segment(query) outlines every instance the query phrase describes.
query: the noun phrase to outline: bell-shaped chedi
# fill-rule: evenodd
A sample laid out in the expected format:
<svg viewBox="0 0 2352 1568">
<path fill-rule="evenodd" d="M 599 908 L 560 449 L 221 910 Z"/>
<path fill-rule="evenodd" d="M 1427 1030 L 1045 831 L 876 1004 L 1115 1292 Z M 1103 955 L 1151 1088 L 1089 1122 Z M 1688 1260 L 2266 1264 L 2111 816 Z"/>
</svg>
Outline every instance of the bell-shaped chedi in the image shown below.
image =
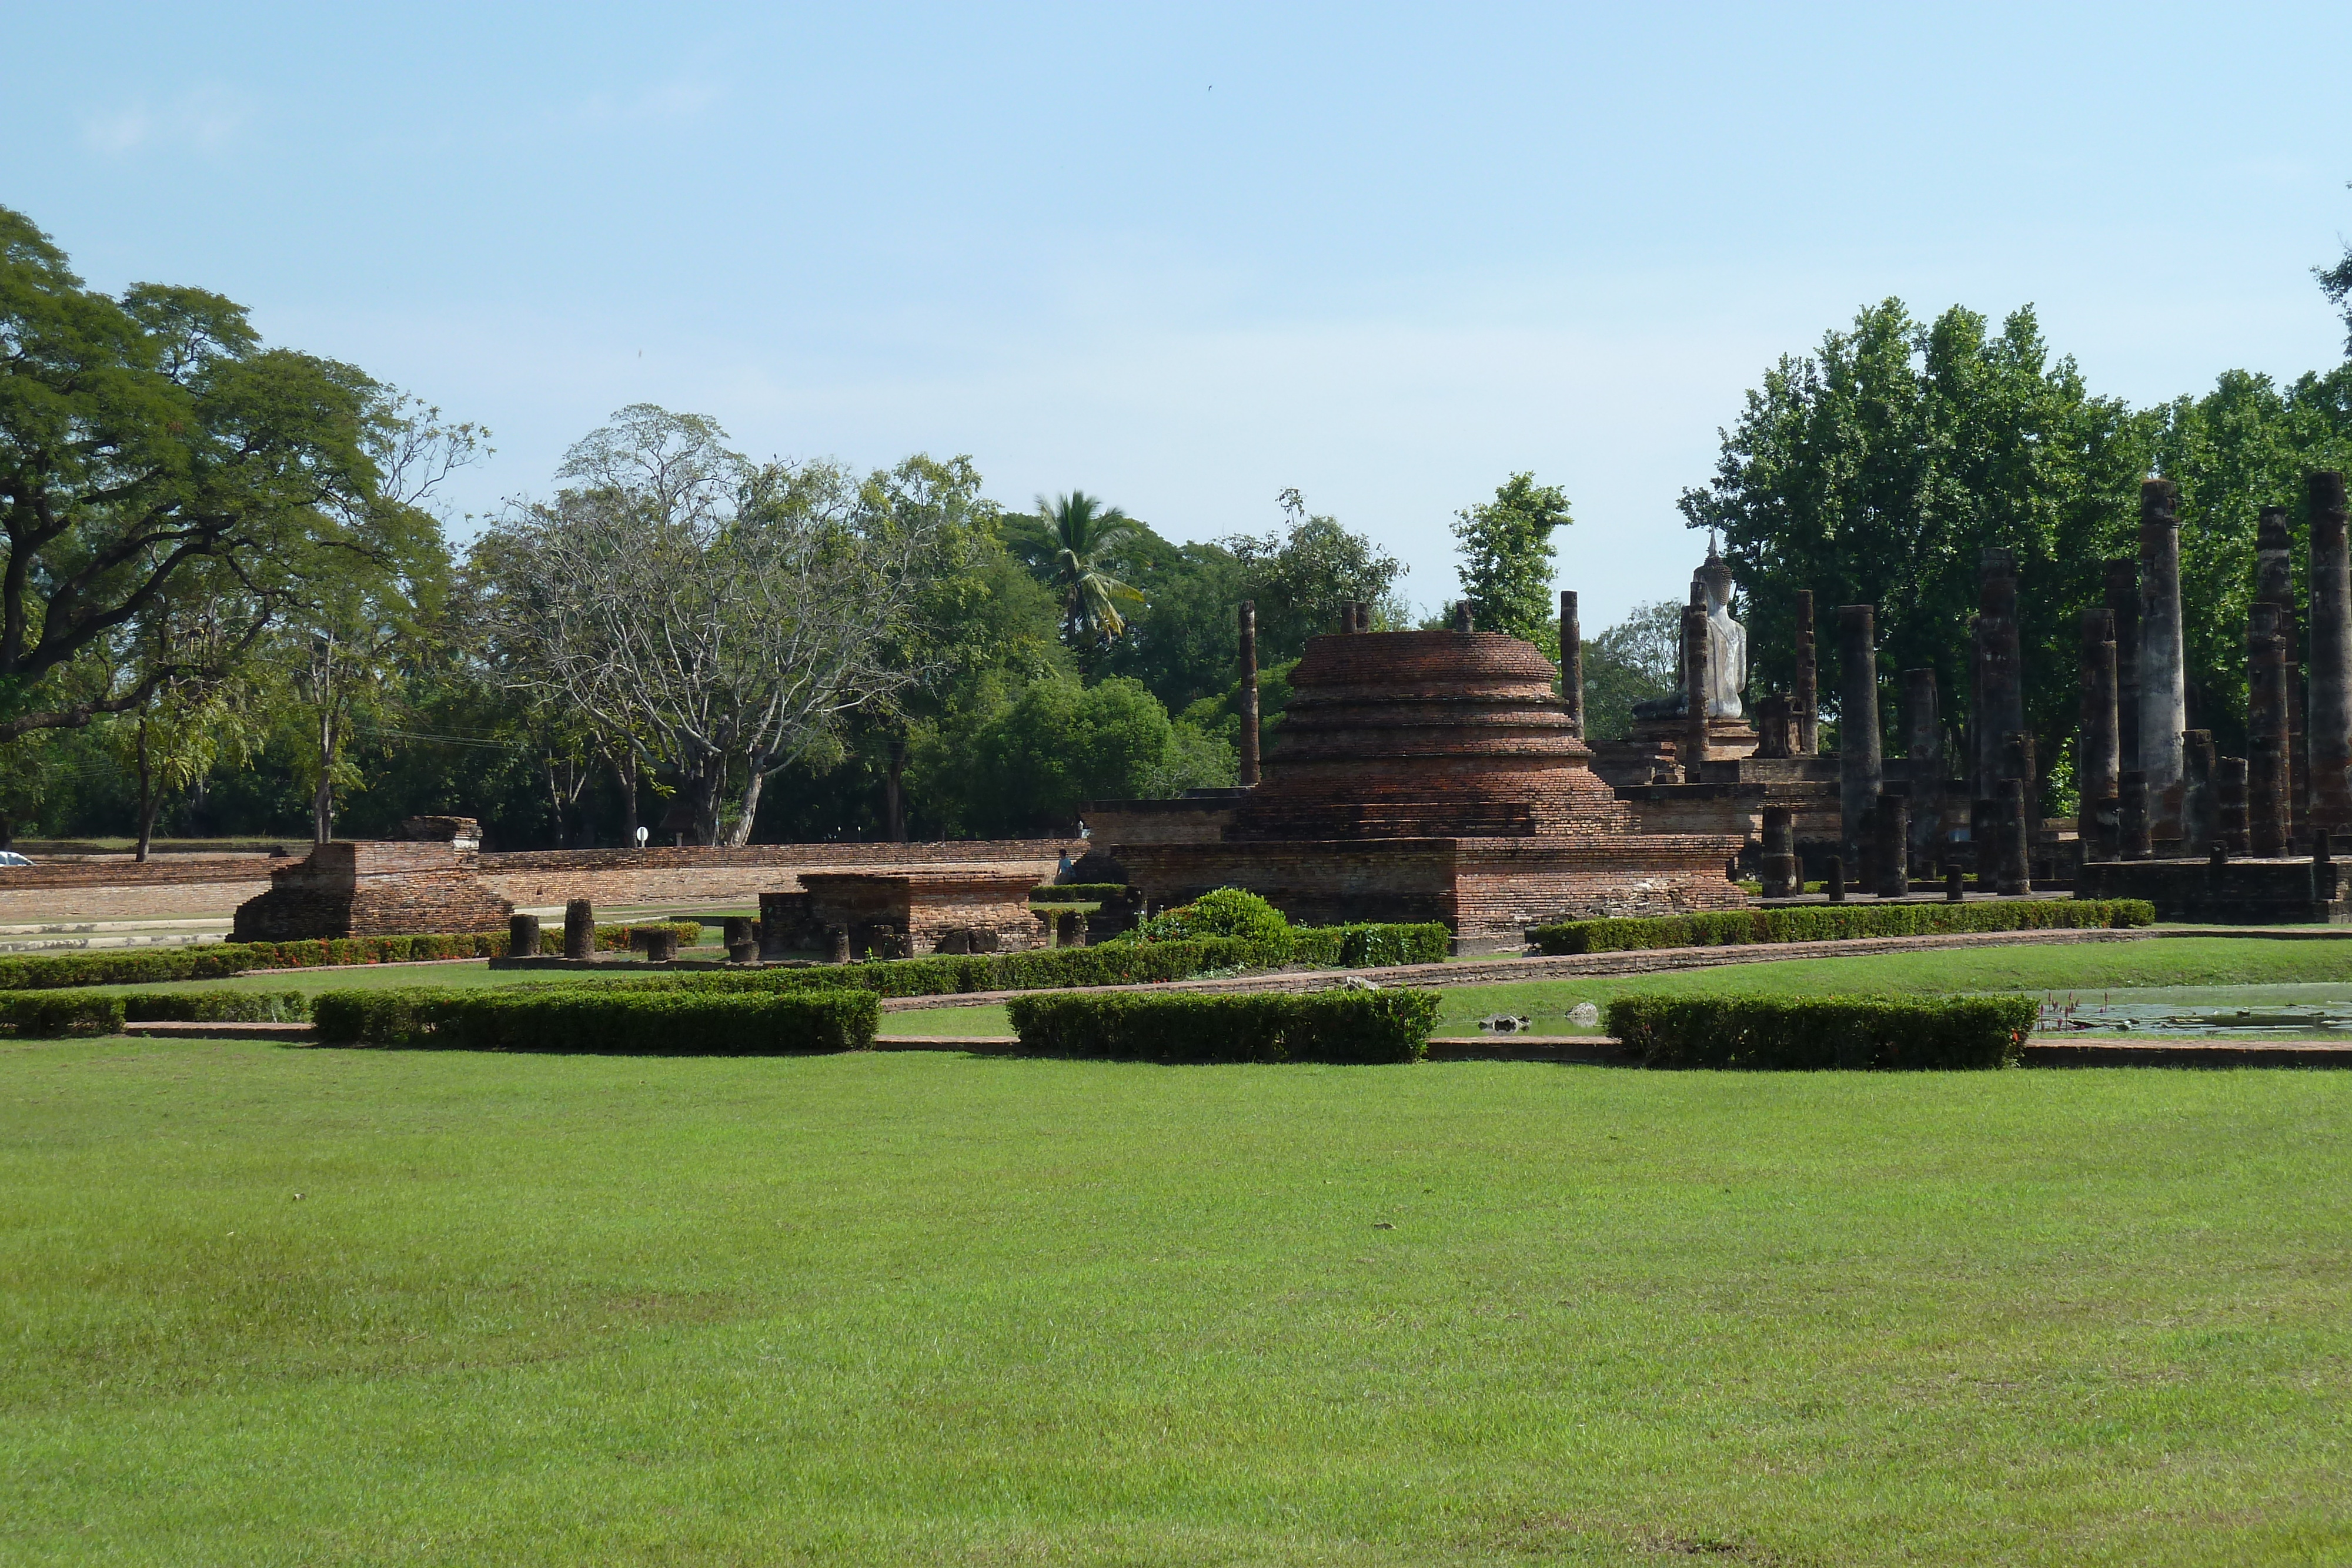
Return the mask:
<svg viewBox="0 0 2352 1568">
<path fill-rule="evenodd" d="M 1255 789 L 1187 804 L 1107 803 L 1087 807 L 1087 821 L 1156 908 L 1225 884 L 1259 892 L 1297 922 L 1444 921 L 1469 946 L 1514 945 L 1529 924 L 1594 915 L 1654 914 L 1737 906 L 1746 896 L 1726 875 L 1744 840 L 1737 833 L 1643 833 L 1639 818 L 1590 767 L 1590 755 L 1555 688 L 1557 670 L 1531 643 L 1505 634 L 1456 631 L 1337 634 L 1314 638 L 1289 677 L 1294 692 Z M 1176 829 L 1189 816 L 1197 832 Z"/>
</svg>

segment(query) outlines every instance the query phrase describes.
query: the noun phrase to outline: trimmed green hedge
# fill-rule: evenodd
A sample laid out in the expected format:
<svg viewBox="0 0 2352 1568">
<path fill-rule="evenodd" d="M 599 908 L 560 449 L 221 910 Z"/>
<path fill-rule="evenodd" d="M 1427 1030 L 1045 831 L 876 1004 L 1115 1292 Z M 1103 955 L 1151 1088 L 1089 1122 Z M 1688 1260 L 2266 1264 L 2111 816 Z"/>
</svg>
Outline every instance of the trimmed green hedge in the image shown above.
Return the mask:
<svg viewBox="0 0 2352 1568">
<path fill-rule="evenodd" d="M 1129 884 L 1110 883 L 1073 883 L 1069 884 L 1041 884 L 1033 889 L 1027 898 L 1031 904 L 1115 902 L 1129 895 L 1132 890 Z"/>
<path fill-rule="evenodd" d="M 1623 996 L 1608 1004 L 1605 1027 L 1653 1067 L 1795 1070 L 1990 1069 L 2015 1064 L 2036 1018 L 2037 1005 L 2027 998 L 1955 998 L 1901 999 L 1728 995 L 1710 997 Z"/>
<path fill-rule="evenodd" d="M 1438 998 L 1433 992 L 1389 989 L 1246 996 L 1045 994 L 1015 998 L 1008 1008 L 1024 1054 L 1181 1062 L 1398 1062 L 1422 1060 L 1437 1015 Z"/>
<path fill-rule="evenodd" d="M 0 994 L 0 1026 L 24 1039 L 119 1033 L 126 1021 L 298 1021 L 310 1017 L 310 997 L 299 991 L 104 992 L 77 988 Z"/>
<path fill-rule="evenodd" d="M 223 943 L 0 958 L 0 991 L 218 978 L 247 971 L 503 956 L 508 947 L 506 932 L 352 937 L 277 943 Z M 696 946 L 704 928 L 700 922 L 688 920 L 597 926 L 599 950 L 627 951 L 631 932 L 660 926 L 677 930 L 681 947 Z M 542 953 L 562 953 L 561 925 L 541 933 Z"/>
<path fill-rule="evenodd" d="M 859 989 L 887 998 L 1142 983 L 1194 977 L 1205 972 L 1256 967 L 1264 961 L 1248 942 L 1234 938 L 1213 938 L 1195 942 L 1051 949 L 994 955 L 945 956 L 801 967 L 694 971 L 616 978 L 606 984 L 638 988 L 776 992 L 837 988 Z"/>
<path fill-rule="evenodd" d="M 1444 961 L 1452 953 L 1453 932 L 1441 923 L 1393 924 L 1359 923 L 1332 926 L 1297 928 L 1294 932 L 1293 962 L 1326 967 L 1358 967 Z"/>
<path fill-rule="evenodd" d="M 879 1024 L 878 1000 L 872 992 L 843 989 L 750 994 L 584 984 L 506 989 L 411 988 L 331 992 L 317 998 L 313 1010 L 321 1040 L 332 1043 L 434 1047 L 461 1050 L 624 1054 L 764 1055 L 869 1049 Z"/>
<path fill-rule="evenodd" d="M 1840 904 L 1730 911 L 1673 916 L 1602 918 L 1538 926 L 1527 934 L 1544 955 L 1565 955 L 1672 947 L 1760 944 L 1934 934 L 2143 926 L 2154 924 L 2154 905 L 2140 900 L 2020 900 L 2001 903 Z"/>
</svg>

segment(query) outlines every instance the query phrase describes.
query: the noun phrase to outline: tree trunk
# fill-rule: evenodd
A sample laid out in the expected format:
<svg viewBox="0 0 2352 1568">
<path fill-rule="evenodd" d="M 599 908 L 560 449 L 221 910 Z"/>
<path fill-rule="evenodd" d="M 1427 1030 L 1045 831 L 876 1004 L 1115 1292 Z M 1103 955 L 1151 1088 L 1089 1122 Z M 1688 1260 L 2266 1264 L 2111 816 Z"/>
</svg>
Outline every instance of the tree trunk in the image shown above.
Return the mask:
<svg viewBox="0 0 2352 1568">
<path fill-rule="evenodd" d="M 764 783 L 765 772 L 754 760 L 740 804 L 740 813 L 739 821 L 726 835 L 726 846 L 739 848 L 749 843 Z"/>
<path fill-rule="evenodd" d="M 700 759 L 698 768 L 682 780 L 682 792 L 691 810 L 691 841 L 698 845 L 716 846 L 719 841 L 719 799 L 724 784 L 725 758 L 718 757 Z"/>
<path fill-rule="evenodd" d="M 14 840 L 14 818 L 12 813 L 0 810 L 0 849 L 13 849 Z"/>
<path fill-rule="evenodd" d="M 139 796 L 137 844 L 134 860 L 138 863 L 146 863 L 150 861 L 153 824 L 158 806 L 149 747 L 149 730 L 147 719 L 142 716 L 138 724 L 135 750 Z"/>
<path fill-rule="evenodd" d="M 315 844 L 331 841 L 333 828 L 333 799 L 331 771 L 334 750 L 333 721 L 330 711 L 321 709 L 319 727 L 320 776 L 312 804 Z"/>
<path fill-rule="evenodd" d="M 184 825 L 190 837 L 207 837 L 211 821 L 208 795 L 208 776 L 199 775 L 190 783 L 187 801 L 184 813 Z"/>
<path fill-rule="evenodd" d="M 903 775 L 907 756 L 907 746 L 904 736 L 893 737 L 885 779 L 885 811 L 887 833 L 890 842 L 906 843 L 908 836 L 904 805 Z"/>
</svg>

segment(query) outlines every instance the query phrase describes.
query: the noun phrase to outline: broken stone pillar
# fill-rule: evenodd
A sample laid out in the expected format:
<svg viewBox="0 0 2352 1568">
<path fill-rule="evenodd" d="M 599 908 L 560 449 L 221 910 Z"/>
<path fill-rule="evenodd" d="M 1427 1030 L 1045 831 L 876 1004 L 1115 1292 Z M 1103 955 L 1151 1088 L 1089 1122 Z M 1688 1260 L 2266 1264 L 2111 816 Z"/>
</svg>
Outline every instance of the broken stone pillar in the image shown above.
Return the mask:
<svg viewBox="0 0 2352 1568">
<path fill-rule="evenodd" d="M 1471 632 L 1474 629 L 1472 609 L 1467 600 L 1456 602 L 1454 612 L 1453 630 L 1460 633 Z"/>
<path fill-rule="evenodd" d="M 851 962 L 849 930 L 845 926 L 835 925 L 827 928 L 830 962 L 838 965 Z"/>
<path fill-rule="evenodd" d="M 2154 838 L 2180 838 L 2184 768 L 2181 737 L 2186 727 L 2184 652 L 2179 574 L 2179 545 L 2176 484 L 2153 478 L 2141 484 L 2138 657 L 2138 768 L 2147 778 Z"/>
<path fill-rule="evenodd" d="M 1796 721 L 1791 700 L 1787 694 L 1774 693 L 1759 698 L 1754 715 L 1759 743 L 1752 756 L 1760 760 L 1785 760 L 1798 755 Z"/>
<path fill-rule="evenodd" d="M 2248 852 L 2251 840 L 2248 803 L 2249 759 L 2221 756 L 2215 760 L 2212 790 L 2215 805 L 2216 829 L 2212 841 L 2217 850 L 2225 845 L 2231 853 L 2242 855 Z"/>
<path fill-rule="evenodd" d="M 1997 766 L 2000 779 L 2018 781 L 2021 786 L 2028 810 L 2024 843 L 2029 859 L 2042 839 L 2038 806 L 2040 800 L 2034 737 L 2029 732 L 2020 730 L 2003 736 Z"/>
<path fill-rule="evenodd" d="M 1936 674 L 1932 667 L 1905 671 L 1905 701 L 1909 768 L 1907 856 L 1922 873 L 1941 852 L 1947 772 Z"/>
<path fill-rule="evenodd" d="M 1960 904 L 1965 901 L 1964 874 L 1960 866 L 1956 862 L 1947 862 L 1944 871 L 1944 894 L 1946 902 L 1952 904 Z"/>
<path fill-rule="evenodd" d="M 563 955 L 568 959 L 585 959 L 593 957 L 595 947 L 595 933 L 592 903 L 584 898 L 567 901 L 564 923 Z"/>
<path fill-rule="evenodd" d="M 1559 594 L 1560 616 L 1560 663 L 1562 699 L 1571 735 L 1580 739 L 1585 737 L 1584 690 L 1577 592 L 1564 590 Z"/>
<path fill-rule="evenodd" d="M 1819 711 L 1813 597 L 1810 590 L 1796 592 L 1796 667 L 1792 697 L 1798 727 L 1797 743 L 1799 755 L 1817 756 L 1819 748 Z"/>
<path fill-rule="evenodd" d="M 1827 863 L 1824 883 L 1824 891 L 1827 900 L 1832 903 L 1843 903 L 1845 898 L 1844 863 L 1842 856 L 1831 856 Z"/>
<path fill-rule="evenodd" d="M 2031 892 L 2030 852 L 2025 781 L 2012 778 L 2000 780 L 1999 801 L 2002 811 L 1994 892 L 2014 896 Z"/>
<path fill-rule="evenodd" d="M 515 914 L 509 919 L 508 955 L 514 957 L 536 957 L 541 956 L 541 927 L 539 916 L 524 914 Z"/>
<path fill-rule="evenodd" d="M 1245 601 L 1239 606 L 1238 625 L 1239 699 L 1240 719 L 1238 783 L 1245 788 L 1260 782 L 1260 720 L 1258 668 L 1255 636 L 1255 601 Z"/>
<path fill-rule="evenodd" d="M 2309 814 L 2309 777 L 2306 728 L 2307 700 L 2299 654 L 2301 637 L 2293 579 L 2293 540 L 2286 507 L 2273 506 L 2260 509 L 2257 536 L 2255 602 L 2278 608 L 2277 632 L 2284 643 L 2283 662 L 2285 666 L 2289 832 Z"/>
<path fill-rule="evenodd" d="M 2294 751 L 2290 722 L 2292 708 L 2288 641 L 2278 604 L 2259 601 L 2250 607 L 2248 637 L 2250 671 L 2248 779 L 2246 787 L 2247 838 L 2243 849 L 2259 857 L 2284 855 L 2292 840 L 2292 761 Z"/>
<path fill-rule="evenodd" d="M 1760 866 L 1761 895 L 1768 898 L 1790 898 L 1801 891 L 1793 835 L 1794 810 L 1790 807 L 1767 807 L 1763 809 Z"/>
<path fill-rule="evenodd" d="M 2138 564 L 2136 559 L 2116 559 L 2105 561 L 2105 605 L 2114 617 L 2117 705 L 2116 743 L 2119 771 L 2138 769 L 2138 618 L 2139 612 Z"/>
<path fill-rule="evenodd" d="M 1679 753 L 1686 784 L 1702 782 L 1700 768 L 1707 755 L 1707 712 L 1711 689 L 1712 650 L 1703 590 L 1695 585 L 1692 591 L 1693 602 L 1685 607 L 1682 622 L 1683 661 L 1685 678 L 1685 731 Z"/>
<path fill-rule="evenodd" d="M 2105 850 L 2109 841 L 2100 828 L 2099 812 L 2111 810 L 2119 789 L 2118 708 L 2114 612 L 2106 608 L 2084 611 L 2081 655 L 2080 735 L 2077 762 L 2078 833 L 2084 858 L 2113 859 L 2112 852 L 2093 854 L 2094 846 Z"/>
<path fill-rule="evenodd" d="M 2309 754 L 2311 826 L 2336 835 L 2352 830 L 2352 575 L 2348 575 L 2345 479 L 2339 471 L 2311 473 L 2307 480 L 2310 518 L 2309 635 L 2307 743 Z"/>
<path fill-rule="evenodd" d="M 722 942 L 730 963 L 742 964 L 752 962 L 758 957 L 759 941 L 756 923 L 749 917 L 738 916 L 722 917 Z"/>
<path fill-rule="evenodd" d="M 2183 778 L 2179 831 L 2184 856 L 2194 856 L 2206 851 L 2212 843 L 2218 824 L 2212 781 L 2217 751 L 2209 730 L 2188 730 L 2181 735 Z"/>
<path fill-rule="evenodd" d="M 1876 800 L 1873 817 L 1874 861 L 1874 892 L 1881 898 L 1902 898 L 1909 894 L 1908 865 L 1909 857 L 1908 798 L 1902 793 L 1882 790 Z"/>
<path fill-rule="evenodd" d="M 2119 776 L 2119 801 L 2118 822 L 2119 858 L 2127 861 L 2152 858 L 2151 824 L 2146 776 L 2137 769 L 2124 769 Z"/>
<path fill-rule="evenodd" d="M 2000 773 L 2000 749 L 2007 736 L 2025 729 L 2022 662 L 2017 612 L 2018 582 L 2014 552 L 2002 548 L 1984 550 L 1979 570 L 1979 612 L 1976 621 L 1975 653 L 1978 663 L 1977 687 L 1980 706 L 1973 716 L 1979 752 L 1972 760 L 1978 795 L 1991 795 Z"/>
<path fill-rule="evenodd" d="M 1874 606 L 1856 603 L 1839 608 L 1840 663 L 1840 770 L 1841 841 L 1845 854 L 1858 861 L 1866 842 L 1862 826 L 1883 788 L 1882 758 L 1874 644 Z"/>
</svg>

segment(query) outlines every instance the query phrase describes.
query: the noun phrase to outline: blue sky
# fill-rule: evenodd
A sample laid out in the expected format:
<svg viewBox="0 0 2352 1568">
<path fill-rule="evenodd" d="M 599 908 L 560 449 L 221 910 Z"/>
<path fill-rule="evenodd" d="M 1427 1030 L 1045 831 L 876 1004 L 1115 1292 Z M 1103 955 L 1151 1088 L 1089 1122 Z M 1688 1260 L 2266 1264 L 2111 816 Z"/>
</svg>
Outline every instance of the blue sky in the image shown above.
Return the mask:
<svg viewBox="0 0 2352 1568">
<path fill-rule="evenodd" d="M 2000 313 L 2029 300 L 2097 390 L 2143 402 L 2200 390 L 2231 366 L 2290 376 L 2341 359 L 2343 330 L 2309 277 L 2352 234 L 2352 7 L 274 7 L 11 6 L 0 121 L 0 198 L 50 231 L 93 284 L 198 283 L 245 302 L 271 340 L 349 360 L 495 431 L 498 454 L 456 493 L 468 512 L 544 488 L 564 446 L 633 401 L 715 413 L 748 452 L 884 465 L 913 450 L 971 454 L 1002 501 L 1081 486 L 1182 538 L 1272 528 L 1286 485 L 1409 562 L 1408 594 L 1431 604 L 1455 591 L 1448 517 L 1519 468 L 1566 488 L 1578 521 L 1560 538 L 1560 585 L 1582 591 L 1588 628 L 1684 589 L 1698 549 L 1673 509 L 1765 367 L 1881 297 Z"/>
</svg>

